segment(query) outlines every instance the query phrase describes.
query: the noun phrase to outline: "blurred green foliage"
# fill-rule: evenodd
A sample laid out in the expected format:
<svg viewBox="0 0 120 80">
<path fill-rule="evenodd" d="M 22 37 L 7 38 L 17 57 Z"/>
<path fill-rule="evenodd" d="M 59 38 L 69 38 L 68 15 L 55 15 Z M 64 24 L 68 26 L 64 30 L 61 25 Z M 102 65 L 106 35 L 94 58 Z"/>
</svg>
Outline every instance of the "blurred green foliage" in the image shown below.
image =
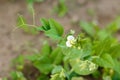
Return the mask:
<svg viewBox="0 0 120 80">
<path fill-rule="evenodd" d="M 68 9 L 66 3 L 65 5 L 65 0 L 58 0 L 58 5 L 55 6 L 53 10 L 54 10 L 54 12 L 58 14 L 59 17 L 63 17 L 64 16 L 68 13 Z"/>
</svg>

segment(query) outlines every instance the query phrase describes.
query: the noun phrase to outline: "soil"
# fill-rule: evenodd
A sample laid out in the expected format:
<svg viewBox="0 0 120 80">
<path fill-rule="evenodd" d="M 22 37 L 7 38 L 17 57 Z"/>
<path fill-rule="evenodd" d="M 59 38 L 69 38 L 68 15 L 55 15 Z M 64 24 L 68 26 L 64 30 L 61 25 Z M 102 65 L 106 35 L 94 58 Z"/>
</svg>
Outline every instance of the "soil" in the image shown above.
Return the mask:
<svg viewBox="0 0 120 80">
<path fill-rule="evenodd" d="M 12 59 L 13 59 L 20 54 L 25 54 L 29 52 L 31 52 L 30 49 L 32 47 L 33 48 L 36 50 L 35 48 L 40 49 L 40 45 L 43 43 L 41 42 L 43 39 L 43 34 L 35 35 L 30 35 L 26 33 L 24 33 L 21 29 L 17 29 L 16 26 L 16 20 L 18 16 L 18 14 L 20 14 L 22 15 L 27 19 L 28 23 L 32 23 L 32 18 L 27 8 L 27 4 L 26 4 L 25 0 L 0 0 L 0 77 L 4 77 L 9 75 L 9 73 L 12 69 L 11 70 L 11 65 Z M 75 32 L 80 32 L 79 27 L 78 25 L 74 25 L 71 23 L 75 23 L 80 21 L 81 20 L 92 21 L 96 21 L 100 22 L 97 24 L 102 27 L 103 27 L 113 20 L 114 19 L 120 14 L 120 0 L 66 0 L 66 3 L 68 7 L 68 14 L 64 17 L 59 17 L 55 14 L 52 13 L 53 7 L 57 4 L 57 0 L 45 0 L 44 2 L 40 3 L 35 3 L 35 12 L 36 10 L 35 17 L 36 25 L 38 25 L 40 24 L 39 19 L 44 17 L 47 18 L 54 18 L 59 22 L 65 27 L 65 31 L 67 32 L 71 29 L 75 29 L 77 31 Z M 95 15 L 91 15 L 89 12 L 88 14 L 88 9 L 93 11 Z M 30 45 L 32 46 L 30 47 L 28 47 Z M 27 51 L 28 49 L 29 51 Z"/>
</svg>

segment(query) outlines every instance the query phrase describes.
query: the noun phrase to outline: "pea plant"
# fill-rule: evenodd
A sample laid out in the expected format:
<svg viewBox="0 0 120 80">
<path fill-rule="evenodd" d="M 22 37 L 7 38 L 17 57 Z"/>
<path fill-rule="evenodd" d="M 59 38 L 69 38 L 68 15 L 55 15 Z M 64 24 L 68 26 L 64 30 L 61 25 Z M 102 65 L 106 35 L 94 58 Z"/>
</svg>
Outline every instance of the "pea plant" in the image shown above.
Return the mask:
<svg viewBox="0 0 120 80">
<path fill-rule="evenodd" d="M 53 8 L 53 11 L 58 14 L 59 17 L 61 17 L 65 16 L 68 12 L 68 8 L 65 2 L 67 0 L 58 0 L 58 4 Z"/>
<path fill-rule="evenodd" d="M 70 30 L 70 32 L 66 34 L 64 33 L 64 29 L 62 25 L 55 20 L 53 19 L 48 19 L 42 18 L 40 21 L 42 25 L 41 26 L 31 25 L 27 24 L 24 18 L 25 17 L 19 16 L 18 21 L 18 26 L 26 32 L 28 32 L 33 34 L 37 34 L 40 32 L 42 32 L 53 41 L 56 45 L 51 45 L 47 42 L 43 42 L 43 45 L 39 53 L 35 53 L 31 55 L 25 56 L 19 56 L 16 61 L 17 65 L 16 68 L 17 70 L 11 73 L 12 77 L 12 80 L 85 80 L 89 77 L 93 80 L 120 80 L 120 44 L 118 40 L 115 36 L 115 33 L 120 29 L 120 25 L 119 20 L 120 22 L 120 17 L 119 17 L 103 29 L 100 29 L 96 23 L 90 22 L 80 21 L 80 26 L 82 30 L 80 33 L 75 34 L 75 30 Z M 40 73 L 35 72 L 33 73 L 37 75 L 35 79 L 28 79 L 25 75 L 25 73 L 22 73 L 24 68 L 25 68 L 25 62 L 24 58 L 31 62 L 32 66 Z M 28 73 L 33 70 L 31 68 L 29 71 L 29 69 L 28 68 L 27 73 Z"/>
</svg>

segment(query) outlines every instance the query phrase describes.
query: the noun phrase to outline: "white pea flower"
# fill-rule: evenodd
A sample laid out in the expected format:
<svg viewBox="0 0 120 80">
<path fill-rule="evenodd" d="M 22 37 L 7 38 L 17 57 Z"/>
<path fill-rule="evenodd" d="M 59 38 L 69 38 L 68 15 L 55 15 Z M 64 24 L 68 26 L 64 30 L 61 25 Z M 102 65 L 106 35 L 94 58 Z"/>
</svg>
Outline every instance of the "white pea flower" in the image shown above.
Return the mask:
<svg viewBox="0 0 120 80">
<path fill-rule="evenodd" d="M 68 47 L 72 47 L 75 42 L 75 40 L 74 36 L 71 35 L 67 37 L 66 46 Z"/>
<path fill-rule="evenodd" d="M 72 47 L 72 45 L 69 40 L 68 42 L 67 40 L 66 45 L 68 47 Z"/>
<path fill-rule="evenodd" d="M 70 41 L 75 40 L 74 36 L 71 35 L 67 37 L 67 40 Z"/>
</svg>

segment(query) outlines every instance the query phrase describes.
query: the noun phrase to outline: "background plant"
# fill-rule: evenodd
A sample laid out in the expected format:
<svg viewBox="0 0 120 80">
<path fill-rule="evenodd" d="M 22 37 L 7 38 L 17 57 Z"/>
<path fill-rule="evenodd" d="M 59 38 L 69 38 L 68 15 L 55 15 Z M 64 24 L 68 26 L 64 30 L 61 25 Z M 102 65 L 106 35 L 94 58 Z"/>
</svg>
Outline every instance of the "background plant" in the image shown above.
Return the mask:
<svg viewBox="0 0 120 80">
<path fill-rule="evenodd" d="M 68 9 L 66 4 L 65 1 L 66 0 L 58 0 L 58 4 L 53 8 L 53 11 L 58 14 L 59 17 L 63 17 L 64 16 L 68 13 Z"/>
<path fill-rule="evenodd" d="M 53 12 L 58 14 L 59 17 L 62 17 L 66 15 L 68 11 L 67 4 L 66 6 L 65 0 L 58 0 L 57 3 L 53 8 Z M 33 7 L 34 9 L 34 3 L 37 3 L 35 2 L 39 3 L 44 1 L 46 0 L 26 0 L 26 3 L 27 1 L 29 11 L 33 14 L 34 10 Z"/>
</svg>

